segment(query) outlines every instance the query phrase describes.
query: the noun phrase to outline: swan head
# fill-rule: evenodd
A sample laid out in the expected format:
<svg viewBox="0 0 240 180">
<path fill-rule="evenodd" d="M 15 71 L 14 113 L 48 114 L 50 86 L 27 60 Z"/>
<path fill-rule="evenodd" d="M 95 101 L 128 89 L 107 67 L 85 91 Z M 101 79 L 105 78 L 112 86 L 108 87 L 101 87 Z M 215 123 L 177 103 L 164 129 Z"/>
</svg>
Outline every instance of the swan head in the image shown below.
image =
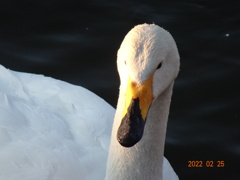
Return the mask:
<svg viewBox="0 0 240 180">
<path fill-rule="evenodd" d="M 169 33 L 155 24 L 147 25 L 149 24 L 142 24 L 134 27 L 125 37 L 118 51 L 117 64 L 121 82 L 121 86 L 120 87 L 124 94 L 125 102 L 124 108 L 120 125 L 117 134 L 117 139 L 120 144 L 125 147 L 131 147 L 141 140 L 144 132 L 144 128 L 150 106 L 165 89 L 172 84 L 174 80 L 177 76 L 179 71 L 180 61 L 179 55 L 175 41 Z"/>
</svg>

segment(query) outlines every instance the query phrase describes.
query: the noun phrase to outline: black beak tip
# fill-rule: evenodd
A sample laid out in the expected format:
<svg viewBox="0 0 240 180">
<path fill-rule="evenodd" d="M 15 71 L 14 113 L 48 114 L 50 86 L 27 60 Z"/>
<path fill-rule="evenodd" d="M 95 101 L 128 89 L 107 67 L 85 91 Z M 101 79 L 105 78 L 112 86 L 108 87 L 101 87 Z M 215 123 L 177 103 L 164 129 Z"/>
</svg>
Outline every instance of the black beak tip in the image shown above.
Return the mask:
<svg viewBox="0 0 240 180">
<path fill-rule="evenodd" d="M 139 107 L 139 98 L 135 99 L 132 99 L 130 106 L 129 106 L 127 114 L 124 116 L 118 129 L 117 135 L 117 139 L 120 144 L 124 147 L 131 147 L 133 146 L 140 141 L 143 135 L 145 123 L 145 121 L 142 117 L 140 108 Z"/>
<path fill-rule="evenodd" d="M 122 136 L 119 134 L 118 133 L 117 139 L 120 144 L 124 147 L 131 147 L 133 146 L 140 141 L 141 137 L 134 137 Z"/>
</svg>

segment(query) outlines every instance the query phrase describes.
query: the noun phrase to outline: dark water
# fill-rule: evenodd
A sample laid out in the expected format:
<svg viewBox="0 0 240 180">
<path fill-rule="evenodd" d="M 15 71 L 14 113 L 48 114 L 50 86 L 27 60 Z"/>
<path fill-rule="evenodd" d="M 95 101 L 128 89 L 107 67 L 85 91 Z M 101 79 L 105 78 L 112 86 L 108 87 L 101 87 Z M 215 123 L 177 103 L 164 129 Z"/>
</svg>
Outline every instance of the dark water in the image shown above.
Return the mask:
<svg viewBox="0 0 240 180">
<path fill-rule="evenodd" d="M 183 180 L 236 180 L 240 178 L 239 168 L 240 164 L 240 79 L 240 1 L 229 1 L 225 0 L 213 1 L 202 0 L 166 1 L 123 1 L 115 2 L 110 0 L 80 1 L 69 1 L 65 0 L 53 1 L 40 0 L 30 1 L 16 1 L 0 1 L 0 63 L 6 67 L 15 70 L 43 74 L 85 87 L 99 95 L 115 107 L 117 101 L 119 80 L 116 70 L 116 53 L 124 36 L 134 25 L 142 23 L 155 23 L 170 31 L 177 43 L 181 57 L 181 70 L 175 85 L 171 109 L 166 142 L 165 155 L 170 161 L 179 176 Z M 203 161 L 203 165 L 209 161 L 213 161 L 213 167 L 188 167 L 189 161 Z M 225 167 L 217 167 L 217 161 L 224 161 Z"/>
</svg>

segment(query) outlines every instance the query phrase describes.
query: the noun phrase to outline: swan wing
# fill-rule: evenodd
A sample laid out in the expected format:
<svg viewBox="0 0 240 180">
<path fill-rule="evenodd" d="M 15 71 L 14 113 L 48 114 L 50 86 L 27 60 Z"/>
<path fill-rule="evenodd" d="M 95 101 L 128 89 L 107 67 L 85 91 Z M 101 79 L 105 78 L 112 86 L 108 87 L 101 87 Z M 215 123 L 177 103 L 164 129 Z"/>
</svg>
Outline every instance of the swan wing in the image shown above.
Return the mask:
<svg viewBox="0 0 240 180">
<path fill-rule="evenodd" d="M 64 180 L 69 179 L 73 180 L 98 179 L 104 179 L 111 129 L 115 111 L 110 105 L 93 93 L 81 87 L 40 75 L 16 72 L 7 69 L 0 65 L 0 163 L 0 179 L 9 180 L 17 179 L 20 180 L 56 180 Z"/>
</svg>

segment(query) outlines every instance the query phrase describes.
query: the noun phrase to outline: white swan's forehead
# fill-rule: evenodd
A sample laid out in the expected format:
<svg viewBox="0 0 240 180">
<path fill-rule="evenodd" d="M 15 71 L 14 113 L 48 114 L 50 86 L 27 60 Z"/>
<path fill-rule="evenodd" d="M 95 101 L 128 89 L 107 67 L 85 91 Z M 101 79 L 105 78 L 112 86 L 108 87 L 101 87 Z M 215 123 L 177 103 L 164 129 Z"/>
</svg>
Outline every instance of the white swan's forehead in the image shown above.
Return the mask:
<svg viewBox="0 0 240 180">
<path fill-rule="evenodd" d="M 125 37 L 118 52 L 118 61 L 124 61 L 127 65 L 129 74 L 132 79 L 140 83 L 146 80 L 151 75 L 152 75 L 158 64 L 165 58 L 166 54 L 166 49 L 164 41 L 165 35 L 167 32 L 161 28 L 155 25 L 148 25 L 144 24 L 146 25 L 142 25 L 134 27 Z"/>
</svg>

